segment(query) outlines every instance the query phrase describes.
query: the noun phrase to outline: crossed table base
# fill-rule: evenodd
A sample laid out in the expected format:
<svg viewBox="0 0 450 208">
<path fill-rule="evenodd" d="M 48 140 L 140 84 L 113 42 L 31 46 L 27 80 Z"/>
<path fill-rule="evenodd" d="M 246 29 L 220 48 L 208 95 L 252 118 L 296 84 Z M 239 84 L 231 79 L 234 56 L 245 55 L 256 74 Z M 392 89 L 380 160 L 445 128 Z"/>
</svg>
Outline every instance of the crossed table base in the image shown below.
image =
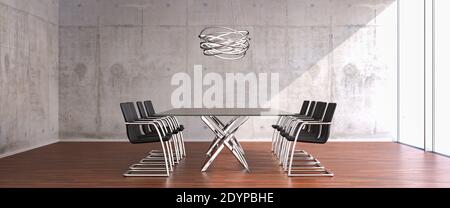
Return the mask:
<svg viewBox="0 0 450 208">
<path fill-rule="evenodd" d="M 216 117 L 218 116 L 202 116 L 201 119 L 211 130 L 216 135 L 208 150 L 206 154 L 207 156 L 201 171 L 205 172 L 215 159 L 226 146 L 229 149 L 244 168 L 250 173 L 250 170 L 247 162 L 245 158 L 245 153 L 242 147 L 237 139 L 234 134 L 239 128 L 243 124 L 248 120 L 249 116 L 237 116 L 232 119 L 227 123 L 225 124 Z"/>
</svg>

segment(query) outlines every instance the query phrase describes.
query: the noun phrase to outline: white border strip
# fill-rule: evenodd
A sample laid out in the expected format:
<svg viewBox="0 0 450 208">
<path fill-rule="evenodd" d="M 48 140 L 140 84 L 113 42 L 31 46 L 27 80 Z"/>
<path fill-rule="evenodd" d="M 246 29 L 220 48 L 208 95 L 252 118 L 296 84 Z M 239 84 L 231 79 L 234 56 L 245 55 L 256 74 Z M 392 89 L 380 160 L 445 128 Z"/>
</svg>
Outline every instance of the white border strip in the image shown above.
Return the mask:
<svg viewBox="0 0 450 208">
<path fill-rule="evenodd" d="M 10 156 L 21 153 L 35 149 L 49 145 L 56 143 L 60 142 L 59 141 L 58 139 L 54 139 L 43 143 L 30 146 L 31 147 L 22 148 L 5 153 L 1 154 L 0 153 L 0 158 L 4 158 Z"/>
</svg>

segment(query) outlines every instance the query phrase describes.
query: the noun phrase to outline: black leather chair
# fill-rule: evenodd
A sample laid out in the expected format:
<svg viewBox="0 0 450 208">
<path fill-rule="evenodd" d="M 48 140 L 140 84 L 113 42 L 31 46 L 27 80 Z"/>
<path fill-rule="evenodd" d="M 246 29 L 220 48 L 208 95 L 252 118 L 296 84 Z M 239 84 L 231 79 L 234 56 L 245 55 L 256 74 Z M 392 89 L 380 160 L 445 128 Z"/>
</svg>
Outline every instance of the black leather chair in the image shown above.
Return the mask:
<svg viewBox="0 0 450 208">
<path fill-rule="evenodd" d="M 289 135 L 295 130 L 296 126 L 297 123 L 307 121 L 318 121 L 322 119 L 327 103 L 323 102 L 315 102 L 314 108 L 313 111 L 312 116 L 302 117 L 295 116 L 291 117 L 289 117 L 289 120 L 283 128 L 279 130 L 280 138 L 281 138 L 278 146 L 277 153 L 278 154 L 276 154 L 280 160 L 278 164 L 283 165 L 284 159 L 286 156 L 285 147 L 286 149 L 287 142 L 285 139 L 281 139 Z"/>
<path fill-rule="evenodd" d="M 302 105 L 302 106 L 298 115 L 300 116 L 307 115 L 307 112 L 309 107 L 310 101 L 306 100 L 305 100 Z"/>
<path fill-rule="evenodd" d="M 184 143 L 184 139 L 183 132 L 185 128 L 184 125 L 180 124 L 178 120 L 175 116 L 170 116 L 174 129 L 172 129 L 176 132 L 177 142 L 179 146 L 180 152 L 180 157 L 183 158 L 186 156 L 186 152 Z M 148 100 L 146 101 L 144 101 L 145 110 L 147 114 L 148 117 L 156 118 L 160 117 L 156 114 L 154 107 L 152 103 L 152 101 Z"/>
<path fill-rule="evenodd" d="M 295 115 L 295 117 L 300 118 L 308 118 L 312 117 L 313 114 L 317 103 L 316 101 L 311 101 L 309 107 L 308 105 L 308 110 L 306 114 Z"/>
<path fill-rule="evenodd" d="M 279 135 L 278 137 L 278 133 L 279 129 L 283 129 L 281 127 L 284 123 L 285 116 L 280 116 L 276 124 L 272 125 L 272 128 L 274 128 L 274 132 L 272 136 L 272 152 L 276 153 L 275 152 L 275 145 L 278 141 Z M 310 109 L 310 101 L 306 100 L 305 100 L 302 105 L 300 112 L 297 116 L 307 116 L 309 112 L 308 111 L 309 107 Z M 313 100 L 314 104 L 316 103 Z"/>
<path fill-rule="evenodd" d="M 282 151 L 283 168 L 288 172 L 288 176 L 333 176 L 334 174 L 323 167 L 320 162 L 311 155 L 303 151 L 299 153 L 295 149 L 297 142 L 324 144 L 327 142 L 330 136 L 332 120 L 337 106 L 337 103 L 330 103 L 326 105 L 326 110 L 320 120 L 303 120 L 296 122 L 294 130 L 289 134 L 284 134 L 283 137 L 286 142 Z M 293 168 L 294 158 L 301 158 L 301 163 Z M 322 108 L 322 106 L 318 104 L 316 108 Z"/>
<path fill-rule="evenodd" d="M 306 106 L 308 110 L 306 114 L 299 114 L 293 116 L 296 118 L 301 118 L 308 119 L 312 118 L 316 105 L 316 101 L 311 101 L 308 106 Z M 292 120 L 292 117 L 288 117 L 290 116 L 286 117 L 282 117 L 277 125 L 272 125 L 272 127 L 278 131 L 278 133 L 288 126 Z M 305 102 L 304 102 L 302 106 L 302 110 L 304 108 Z"/>
<path fill-rule="evenodd" d="M 305 100 L 303 103 L 299 114 L 296 114 L 296 116 L 307 116 L 308 111 L 307 113 L 309 107 L 310 101 Z M 272 125 L 272 129 L 273 128 L 278 130 L 280 126 L 278 122 L 277 123 L 277 124 Z M 313 102 L 315 103 L 314 100 Z M 281 116 L 280 118 L 282 118 Z"/>
<path fill-rule="evenodd" d="M 289 135 L 285 138 L 289 141 L 293 141 L 309 143 L 318 143 L 323 144 L 327 142 L 329 138 L 332 119 L 337 105 L 336 103 L 329 103 L 326 110 L 325 114 L 322 120 L 318 122 L 313 121 L 302 123 L 298 125 L 300 127 L 295 131 L 298 132 L 294 137 Z M 301 126 L 318 127 L 316 128 L 305 128 L 302 130 L 300 130 Z"/>
<path fill-rule="evenodd" d="M 173 139 L 171 141 L 173 142 L 174 150 L 173 154 L 175 155 L 175 163 L 179 163 L 181 161 L 180 160 L 184 158 L 184 146 L 181 133 L 182 130 L 178 123 L 178 121 L 173 117 L 150 116 L 149 115 L 147 110 L 142 102 L 139 101 L 135 103 L 138 107 L 139 113 L 142 119 L 149 120 L 160 119 L 161 121 L 161 125 L 165 126 L 166 133 L 167 132 L 171 134 Z M 143 131 L 146 132 L 151 132 L 155 131 L 151 126 L 150 127 L 144 128 Z M 149 153 L 155 155 L 162 154 L 161 151 L 157 150 L 153 150 Z"/>
<path fill-rule="evenodd" d="M 289 130 L 291 130 L 293 126 L 291 124 L 299 119 L 302 121 L 317 121 L 321 120 L 324 114 L 325 110 L 326 106 L 327 108 L 327 103 L 323 102 L 317 102 L 314 109 L 314 114 L 313 112 L 312 116 L 302 117 L 298 117 L 296 116 L 292 119 L 291 120 L 288 125 L 283 128 L 280 129 L 280 135 L 284 137 L 289 134 Z"/>
<path fill-rule="evenodd" d="M 158 116 L 155 111 L 153 106 L 152 101 L 148 100 L 146 101 L 144 101 L 144 105 L 148 116 L 151 117 L 158 117 Z M 184 126 L 184 125 L 178 123 L 178 119 L 177 121 L 176 117 L 172 116 L 176 121 L 178 126 L 178 131 L 183 131 L 185 129 Z"/>
<path fill-rule="evenodd" d="M 285 123 L 277 129 L 279 132 L 279 140 L 277 145 L 276 146 L 276 154 L 275 154 L 278 158 L 283 158 L 284 149 L 286 144 L 286 141 L 281 138 L 285 137 L 294 131 L 295 127 L 295 126 L 298 122 L 309 121 L 318 121 L 322 119 L 327 103 L 323 102 L 317 102 L 313 101 L 312 104 L 311 112 L 308 112 L 310 116 L 302 116 L 304 117 L 296 116 L 288 117 L 285 119 Z M 283 160 L 281 159 L 280 160 L 280 164 L 281 166 Z"/>
<path fill-rule="evenodd" d="M 127 136 L 131 144 L 139 144 L 160 142 L 163 155 L 161 159 L 153 157 L 150 155 L 143 159 L 138 163 L 131 165 L 128 171 L 123 176 L 169 176 L 171 171 L 173 170 L 173 157 L 171 154 L 170 140 L 172 139 L 172 134 L 165 131 L 164 126 L 162 126 L 160 120 L 144 120 L 138 117 L 134 104 L 130 102 L 125 103 L 121 103 L 120 106 L 125 122 Z M 145 131 L 143 130 L 150 127 L 149 126 L 155 130 L 151 132 Z"/>
</svg>

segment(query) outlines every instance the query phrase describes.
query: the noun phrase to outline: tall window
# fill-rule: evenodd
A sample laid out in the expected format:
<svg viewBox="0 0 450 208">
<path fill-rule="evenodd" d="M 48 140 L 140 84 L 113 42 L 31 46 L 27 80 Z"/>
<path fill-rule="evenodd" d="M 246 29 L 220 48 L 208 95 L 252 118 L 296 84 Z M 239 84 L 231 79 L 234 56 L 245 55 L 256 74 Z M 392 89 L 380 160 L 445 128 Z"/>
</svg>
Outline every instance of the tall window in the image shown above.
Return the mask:
<svg viewBox="0 0 450 208">
<path fill-rule="evenodd" d="M 398 138 L 399 142 L 414 146 L 420 148 L 424 148 L 424 92 L 424 65 L 425 61 L 424 34 L 424 0 L 399 0 L 399 7 L 398 19 L 399 27 L 399 49 L 399 70 L 399 87 L 399 107 L 398 111 L 399 115 Z"/>
<path fill-rule="evenodd" d="M 434 49 L 435 59 L 435 80 L 434 84 L 435 90 L 435 121 L 434 119 L 435 126 L 434 151 L 444 154 L 450 155 L 450 136 L 448 132 L 450 121 L 450 43 L 450 30 L 449 26 L 450 14 L 450 0 L 435 0 L 434 15 L 435 35 L 434 33 L 435 41 Z"/>
</svg>

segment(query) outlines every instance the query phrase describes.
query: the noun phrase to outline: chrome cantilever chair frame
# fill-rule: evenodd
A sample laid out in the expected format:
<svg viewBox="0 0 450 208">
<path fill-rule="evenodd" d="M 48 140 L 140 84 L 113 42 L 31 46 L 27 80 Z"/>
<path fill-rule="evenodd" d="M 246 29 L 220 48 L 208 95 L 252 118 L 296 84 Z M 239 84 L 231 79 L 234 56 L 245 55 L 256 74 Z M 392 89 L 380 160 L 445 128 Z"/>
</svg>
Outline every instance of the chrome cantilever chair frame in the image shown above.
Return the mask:
<svg viewBox="0 0 450 208">
<path fill-rule="evenodd" d="M 296 115 L 296 118 L 312 118 L 312 116 L 314 112 L 316 104 L 316 101 L 312 101 L 306 100 L 303 103 L 299 114 Z M 280 132 L 276 129 L 275 128 L 272 137 L 272 145 L 271 150 L 278 158 L 279 156 L 278 151 L 275 151 L 279 148 L 280 136 L 281 138 Z M 286 121 L 289 121 L 289 118 L 293 116 L 280 116 L 276 124 L 276 125 L 280 126 L 284 129 L 286 125 Z"/>
<path fill-rule="evenodd" d="M 281 150 L 282 146 L 283 138 L 281 135 L 281 131 L 279 131 L 276 129 L 274 129 L 273 138 L 273 150 L 272 150 L 274 154 L 277 158 L 280 158 Z M 281 129 L 285 129 L 289 130 L 293 121 L 293 119 L 298 119 L 295 117 L 289 116 L 279 117 L 279 123 L 276 124 L 283 128 Z"/>
<path fill-rule="evenodd" d="M 181 131 L 176 135 L 179 136 L 179 141 L 181 157 L 184 158 L 186 157 L 186 152 L 184 142 L 184 137 L 182 131 Z M 181 127 L 181 126 L 178 120 L 175 116 L 171 116 L 171 117 L 174 122 L 175 126 L 179 127 L 177 128 Z"/>
<path fill-rule="evenodd" d="M 164 163 L 155 161 L 142 161 L 142 160 L 138 163 L 134 164 L 130 166 L 128 171 L 123 174 L 124 176 L 129 177 L 147 177 L 170 176 L 170 172 L 173 171 L 173 157 L 171 153 L 170 142 L 168 141 L 163 141 L 163 136 L 165 136 L 165 132 L 161 132 L 157 125 L 158 121 L 136 121 L 134 122 L 125 122 L 126 125 L 149 125 L 155 127 L 157 133 L 160 140 L 162 151 L 163 153 Z M 164 172 L 162 173 L 154 173 L 156 172 Z M 145 157 L 149 159 L 149 156 Z"/>
<path fill-rule="evenodd" d="M 315 105 L 311 112 L 309 112 L 310 116 L 306 115 L 294 116 L 283 116 L 279 118 L 276 124 L 281 130 L 275 128 L 272 137 L 272 152 L 279 160 L 279 165 L 282 166 L 283 170 L 288 172 L 288 176 L 333 176 L 334 174 L 321 165 L 320 161 L 316 159 L 310 154 L 303 150 L 297 150 L 295 149 L 299 134 L 301 130 L 308 126 L 309 129 L 311 125 L 327 125 L 331 123 L 321 122 L 323 120 L 325 111 L 320 120 L 313 118 Z M 284 133 L 288 133 L 289 136 L 295 134 L 295 141 L 290 141 L 286 139 L 280 134 Z M 320 126 L 319 132 L 323 131 Z M 321 137 L 319 133 L 318 138 Z"/>
<path fill-rule="evenodd" d="M 290 148 L 291 143 L 285 139 L 282 139 L 281 143 L 280 141 L 280 146 L 278 150 L 278 154 L 280 155 L 280 163 L 279 163 L 283 168 L 283 170 L 287 171 L 287 159 L 289 155 L 288 151 Z M 307 163 L 303 163 L 306 165 L 312 165 L 320 163 L 319 161 L 310 155 L 310 154 L 303 150 L 294 150 L 293 154 Z M 294 117 L 290 117 L 292 123 L 289 128 L 289 135 L 291 135 L 296 132 L 294 131 L 297 129 L 297 125 L 305 121 L 302 120 Z M 303 127 L 299 127 L 300 130 Z"/>
<path fill-rule="evenodd" d="M 287 149 L 286 147 L 284 151 L 287 151 L 287 155 L 285 152 L 285 161 L 284 163 L 287 168 L 288 176 L 293 176 L 314 177 L 321 176 L 330 177 L 334 176 L 334 174 L 321 165 L 320 161 L 319 161 L 310 155 L 304 152 L 303 153 L 304 157 L 305 156 L 309 158 L 305 160 L 313 160 L 309 161 L 302 160 L 302 163 L 296 165 L 293 170 L 294 157 L 296 152 L 295 151 L 296 145 L 298 141 L 299 135 L 302 129 L 308 125 L 331 125 L 331 122 L 302 122 L 295 136 L 295 141 L 291 142 L 288 141 Z M 290 157 L 288 166 L 287 164 L 287 160 L 288 156 Z M 317 136 L 320 137 L 320 135 Z"/>
<path fill-rule="evenodd" d="M 186 155 L 184 147 L 184 141 L 182 137 L 182 132 L 178 132 L 177 134 L 172 135 L 172 140 L 175 151 L 171 153 L 176 155 L 175 156 L 175 163 L 179 163 L 185 156 Z M 170 131 L 174 131 L 177 125 L 179 126 L 180 125 L 175 123 L 175 118 L 169 117 L 146 117 L 148 118 L 140 119 L 141 120 L 147 120 L 151 121 L 158 120 L 159 118 L 161 127 L 163 129 L 166 129 L 162 127 L 164 126 L 168 127 Z M 154 156 L 163 154 L 158 150 L 153 150 L 149 152 L 149 154 Z M 164 131 L 163 131 L 165 133 L 169 133 Z"/>
<path fill-rule="evenodd" d="M 275 145 L 278 141 L 278 133 L 277 129 L 274 129 L 274 131 L 272 135 L 272 141 L 271 150 L 275 155 L 275 151 L 276 145 Z M 281 125 L 282 120 L 283 122 L 284 116 L 280 116 L 277 121 L 276 125 Z"/>
<path fill-rule="evenodd" d="M 137 104 L 142 117 L 144 117 L 148 119 L 163 119 L 168 122 L 169 127 L 171 131 L 178 130 L 181 126 L 178 120 L 175 116 L 166 116 L 162 117 L 160 116 L 156 116 L 153 106 L 152 102 L 149 100 L 142 102 L 136 102 Z M 176 157 L 176 164 L 186 156 L 186 152 L 184 142 L 184 137 L 182 131 L 182 130 L 177 132 L 177 133 L 172 136 L 174 136 L 173 140 L 176 151 L 175 153 Z M 160 150 L 153 150 L 148 154 L 153 154 L 155 155 L 162 154 Z"/>
<path fill-rule="evenodd" d="M 139 119 L 142 121 L 149 121 L 157 123 L 160 127 L 163 135 L 164 136 L 169 133 L 166 128 L 168 126 L 167 122 L 163 122 L 167 119 L 163 117 L 162 118 L 158 118 L 152 119 L 153 118 Z M 147 157 L 141 160 L 142 163 L 144 163 L 156 160 L 161 160 L 160 156 L 164 155 L 160 153 L 162 152 L 157 150 L 152 150 Z M 174 142 L 174 148 L 175 150 L 176 151 L 172 151 L 172 146 L 170 142 L 171 140 L 173 143 L 173 134 L 172 137 L 168 142 L 168 149 L 170 149 L 169 153 L 172 160 L 171 159 L 172 166 L 176 163 L 178 163 L 178 158 L 176 155 L 174 160 L 174 154 L 178 154 L 178 149 Z"/>
</svg>

